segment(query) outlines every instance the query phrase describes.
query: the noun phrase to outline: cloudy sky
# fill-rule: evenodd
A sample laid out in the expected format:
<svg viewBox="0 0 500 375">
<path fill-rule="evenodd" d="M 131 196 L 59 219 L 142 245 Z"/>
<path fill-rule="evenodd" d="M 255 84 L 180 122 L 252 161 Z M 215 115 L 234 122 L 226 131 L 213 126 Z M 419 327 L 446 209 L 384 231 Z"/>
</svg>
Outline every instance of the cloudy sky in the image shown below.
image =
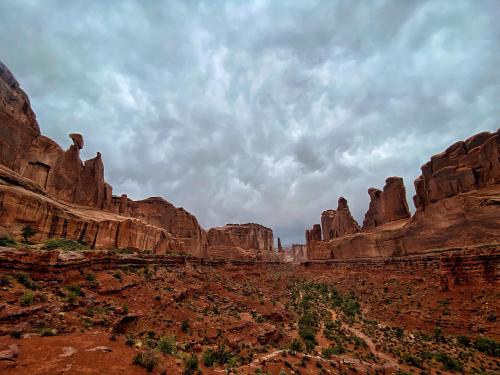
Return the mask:
<svg viewBox="0 0 500 375">
<path fill-rule="evenodd" d="M 410 202 L 420 165 L 448 145 L 482 130 L 496 130 L 500 125 L 500 5 L 498 0 L 402 1 L 302 1 L 257 0 L 253 1 L 204 1 L 0 0 L 0 58 L 12 71 L 30 97 L 43 132 L 65 147 L 69 146 L 68 132 L 81 132 L 87 142 L 82 156 L 89 158 L 102 151 L 108 180 L 117 194 L 126 193 L 134 199 L 160 195 L 195 214 L 205 228 L 232 222 L 258 222 L 270 227 L 287 243 L 303 241 L 303 230 L 318 221 L 322 210 L 335 207 L 339 195 L 347 198 L 354 216 L 361 222 L 368 205 L 368 187 L 382 187 L 387 176 L 404 176 Z"/>
</svg>

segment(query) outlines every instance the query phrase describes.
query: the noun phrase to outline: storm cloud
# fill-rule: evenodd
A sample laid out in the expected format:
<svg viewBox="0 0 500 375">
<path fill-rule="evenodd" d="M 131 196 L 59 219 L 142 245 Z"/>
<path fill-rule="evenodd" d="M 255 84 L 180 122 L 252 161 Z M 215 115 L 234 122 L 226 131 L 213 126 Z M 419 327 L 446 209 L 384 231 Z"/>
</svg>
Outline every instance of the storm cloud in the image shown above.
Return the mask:
<svg viewBox="0 0 500 375">
<path fill-rule="evenodd" d="M 113 186 L 115 194 L 125 193 L 135 199 L 159 195 L 195 214 L 205 228 L 232 222 L 257 222 L 270 227 L 287 243 L 302 242 L 305 228 L 318 221 L 322 210 L 335 207 L 339 195 L 347 198 L 354 216 L 361 222 L 368 205 L 368 187 L 382 187 L 387 176 L 398 175 L 404 177 L 410 202 L 414 183 L 423 163 L 452 143 L 480 131 L 497 129 L 500 125 L 500 7 L 498 1 L 349 1 L 187 1 L 18 0 L 0 2 L 0 58 L 12 71 L 30 97 L 43 132 L 67 148 L 71 131 L 82 133 L 86 141 L 83 157 L 90 158 L 99 150 L 104 156 L 106 180 Z"/>
</svg>

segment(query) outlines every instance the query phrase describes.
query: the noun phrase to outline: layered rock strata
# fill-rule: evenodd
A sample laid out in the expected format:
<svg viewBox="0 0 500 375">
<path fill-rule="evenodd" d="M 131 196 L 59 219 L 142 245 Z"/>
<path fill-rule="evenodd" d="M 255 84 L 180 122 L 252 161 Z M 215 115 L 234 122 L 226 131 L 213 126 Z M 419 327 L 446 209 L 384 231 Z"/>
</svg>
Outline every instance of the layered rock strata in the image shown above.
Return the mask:
<svg viewBox="0 0 500 375">
<path fill-rule="evenodd" d="M 65 151 L 56 142 L 41 134 L 39 126 L 27 96 L 6 66 L 0 62 L 0 224 L 20 240 L 23 227 L 29 226 L 37 231 L 31 240 L 36 242 L 55 237 L 62 237 L 82 242 L 94 249 L 129 248 L 163 253 L 167 251 L 186 253 L 201 257 L 209 255 L 206 231 L 201 228 L 195 216 L 159 197 L 153 197 L 138 201 L 131 200 L 126 195 L 112 196 L 112 187 L 104 180 L 104 164 L 100 152 L 92 159 L 81 161 L 80 152 L 85 143 L 82 135 L 74 133 L 69 135 L 73 144 Z M 243 249 L 254 257 L 272 258 L 272 234 L 271 229 L 247 224 L 240 226 L 231 224 L 226 241 L 212 239 L 211 245 L 225 248 L 232 257 Z M 224 258 L 226 253 L 218 251 L 217 255 Z"/>
<path fill-rule="evenodd" d="M 247 224 L 228 224 L 223 227 L 211 228 L 207 234 L 206 256 L 210 258 L 240 259 L 251 260 L 277 260 L 278 258 L 273 249 L 273 233 L 271 229 L 255 223 L 249 223 Z"/>
<path fill-rule="evenodd" d="M 480 133 L 464 141 L 457 142 L 422 166 L 422 175 L 415 180 L 416 193 L 414 200 L 417 210 L 411 218 L 406 201 L 406 193 L 402 179 L 398 177 L 389 177 L 383 190 L 369 189 L 370 205 L 365 217 L 363 228 L 360 232 L 335 237 L 329 234 L 337 211 L 329 210 L 322 213 L 323 241 L 306 231 L 307 254 L 309 259 L 345 259 L 361 257 L 391 257 L 425 253 L 440 250 L 445 251 L 451 248 L 482 244 L 488 245 L 500 242 L 500 130 L 492 133 L 488 132 Z"/>
</svg>

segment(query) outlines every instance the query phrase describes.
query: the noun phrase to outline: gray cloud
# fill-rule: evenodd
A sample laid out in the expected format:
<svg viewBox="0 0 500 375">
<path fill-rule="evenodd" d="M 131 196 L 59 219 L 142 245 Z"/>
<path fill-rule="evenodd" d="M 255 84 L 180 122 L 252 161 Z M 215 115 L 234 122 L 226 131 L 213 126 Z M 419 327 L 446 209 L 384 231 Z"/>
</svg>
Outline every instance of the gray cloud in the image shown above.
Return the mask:
<svg viewBox="0 0 500 375">
<path fill-rule="evenodd" d="M 387 175 L 404 176 L 410 201 L 413 194 L 412 182 L 425 160 L 455 141 L 484 130 L 495 130 L 500 124 L 500 23 L 500 8 L 497 1 L 287 1 L 97 1 L 43 1 L 21 0 L 14 2 L 0 1 L 0 57 L 13 71 L 29 95 L 44 133 L 68 147 L 68 132 L 82 132 L 86 138 L 85 158 L 101 151 L 105 160 L 106 176 L 117 194 L 127 193 L 135 199 L 158 194 L 194 213 L 205 228 L 226 223 L 254 221 L 271 227 L 288 243 L 303 240 L 303 229 L 318 221 L 322 210 L 334 207 L 339 196 L 346 196 L 357 219 L 361 221 L 368 205 L 367 189 L 371 186 L 381 187 Z"/>
</svg>

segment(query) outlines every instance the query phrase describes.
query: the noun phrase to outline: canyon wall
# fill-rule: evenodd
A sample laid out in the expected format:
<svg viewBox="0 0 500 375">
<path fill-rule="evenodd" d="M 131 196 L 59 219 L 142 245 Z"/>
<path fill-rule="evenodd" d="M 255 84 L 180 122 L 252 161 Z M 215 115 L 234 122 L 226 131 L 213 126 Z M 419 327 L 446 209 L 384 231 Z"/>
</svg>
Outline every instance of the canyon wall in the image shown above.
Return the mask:
<svg viewBox="0 0 500 375">
<path fill-rule="evenodd" d="M 159 197 L 153 197 L 138 201 L 131 200 L 125 195 L 114 197 L 111 186 L 104 180 L 104 165 L 100 152 L 92 159 L 81 161 L 80 150 L 85 146 L 83 136 L 79 134 L 68 134 L 73 143 L 66 151 L 55 142 L 42 134 L 27 96 L 6 66 L 0 62 L 0 228 L 20 240 L 22 228 L 29 225 L 38 231 L 32 238 L 35 243 L 58 236 L 82 242 L 94 249 L 129 248 L 140 250 L 151 250 L 156 253 L 174 252 L 187 253 L 200 257 L 211 255 L 206 249 L 213 249 L 213 256 L 237 258 L 243 248 L 242 258 L 272 258 L 273 251 L 272 247 L 273 237 L 272 230 L 253 224 L 237 225 L 233 224 L 223 228 L 229 235 L 211 236 L 211 242 L 207 244 L 207 233 L 199 224 L 195 216 Z M 221 228 L 215 228 L 211 233 L 220 233 Z"/>
<path fill-rule="evenodd" d="M 247 224 L 228 224 L 223 227 L 211 228 L 207 234 L 206 256 L 212 258 L 240 259 L 249 260 L 258 260 L 273 261 L 278 260 L 278 255 L 274 252 L 273 245 L 273 231 L 259 224 L 249 223 Z"/>
<path fill-rule="evenodd" d="M 406 191 L 402 179 L 398 177 L 387 178 L 385 187 L 381 190 L 374 188 L 369 188 L 370 203 L 361 229 L 357 232 L 352 225 L 351 233 L 345 232 L 343 224 L 335 221 L 338 210 L 326 210 L 321 217 L 323 236 L 317 226 L 306 232 L 306 240 L 308 259 L 345 259 L 363 257 L 393 257 L 434 252 L 459 247 L 496 244 L 500 242 L 500 129 L 496 133 L 485 132 L 477 134 L 466 140 L 455 143 L 440 154 L 432 156 L 430 161 L 422 166 L 422 175 L 415 180 L 416 196 L 413 198 L 417 209 L 414 215 L 410 216 L 406 199 Z"/>
</svg>

